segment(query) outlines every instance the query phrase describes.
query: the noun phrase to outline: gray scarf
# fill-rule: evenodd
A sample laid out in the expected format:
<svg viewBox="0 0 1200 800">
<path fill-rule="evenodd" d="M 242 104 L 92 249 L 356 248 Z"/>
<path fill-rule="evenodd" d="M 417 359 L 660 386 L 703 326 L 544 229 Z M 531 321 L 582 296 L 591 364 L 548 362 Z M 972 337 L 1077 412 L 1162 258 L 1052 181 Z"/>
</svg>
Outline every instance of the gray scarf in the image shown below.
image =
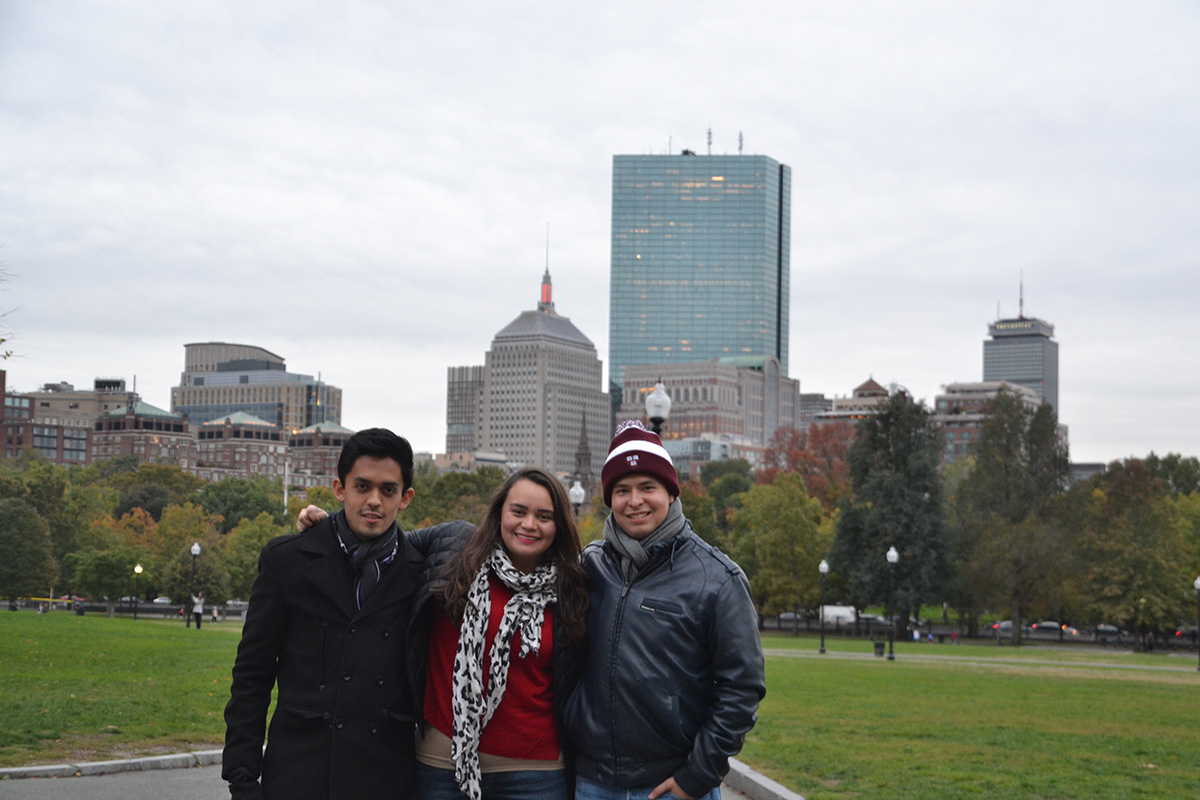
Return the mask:
<svg viewBox="0 0 1200 800">
<path fill-rule="evenodd" d="M 611 513 L 605 522 L 604 539 L 611 543 L 617 553 L 621 569 L 628 584 L 649 562 L 649 550 L 654 544 L 671 539 L 685 529 L 687 521 L 683 514 L 681 500 L 676 497 L 669 507 L 667 515 L 661 524 L 649 535 L 639 540 L 628 535 L 614 522 L 614 517 Z"/>
</svg>

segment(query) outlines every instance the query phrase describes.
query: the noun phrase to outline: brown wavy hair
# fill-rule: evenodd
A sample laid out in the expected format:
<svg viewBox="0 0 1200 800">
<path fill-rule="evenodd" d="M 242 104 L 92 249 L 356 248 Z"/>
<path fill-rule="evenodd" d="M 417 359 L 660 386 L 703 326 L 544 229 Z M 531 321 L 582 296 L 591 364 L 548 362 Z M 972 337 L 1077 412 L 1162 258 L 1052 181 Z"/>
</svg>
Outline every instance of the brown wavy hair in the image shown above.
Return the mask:
<svg viewBox="0 0 1200 800">
<path fill-rule="evenodd" d="M 552 500 L 555 537 L 543 558 L 558 567 L 556 611 L 567 645 L 581 649 L 586 641 L 586 625 L 587 607 L 586 578 L 579 559 L 581 550 L 579 533 L 567 494 L 559 480 L 542 468 L 526 467 L 512 474 L 497 490 L 490 501 L 483 521 L 451 567 L 445 582 L 432 591 L 448 615 L 456 624 L 461 622 L 470 589 L 479 569 L 495 548 L 504 546 L 500 526 L 504 505 L 511 489 L 518 481 L 527 480 L 547 490 Z"/>
</svg>

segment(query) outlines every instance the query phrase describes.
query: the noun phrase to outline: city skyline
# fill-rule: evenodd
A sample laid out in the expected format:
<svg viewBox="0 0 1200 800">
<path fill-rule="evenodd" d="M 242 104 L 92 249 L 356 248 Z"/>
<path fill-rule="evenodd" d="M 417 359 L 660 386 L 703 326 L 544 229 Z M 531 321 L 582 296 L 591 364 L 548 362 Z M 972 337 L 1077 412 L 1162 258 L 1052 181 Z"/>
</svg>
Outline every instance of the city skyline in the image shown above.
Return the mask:
<svg viewBox="0 0 1200 800">
<path fill-rule="evenodd" d="M 418 11 L 375 2 L 349 2 L 332 15 L 285 4 L 123 5 L 12 1 L 0 13 L 0 264 L 10 275 L 0 288 L 11 391 L 27 392 L 58 380 L 89 387 L 94 377 L 124 377 L 150 404 L 169 409 L 182 344 L 229 340 L 263 347 L 343 390 L 343 425 L 393 427 L 420 449 L 438 453 L 445 439 L 446 368 L 477 361 L 481 346 L 522 307 L 545 265 L 546 223 L 557 299 L 607 363 L 612 156 L 706 151 L 731 154 L 767 154 L 792 168 L 789 376 L 800 379 L 802 392 L 845 396 L 866 379 L 899 384 L 930 405 L 942 385 L 981 378 L 980 345 L 990 322 L 1015 316 L 1023 273 L 1026 316 L 1052 321 L 1060 348 L 1059 402 L 1074 461 L 1105 461 L 1155 452 L 1199 453 L 1200 339 L 1196 164 L 1200 141 L 1200 10 L 1191 5 L 885 3 L 838 6 L 812 2 L 648 7 L 621 2 L 584 10 L 484 4 Z"/>
</svg>

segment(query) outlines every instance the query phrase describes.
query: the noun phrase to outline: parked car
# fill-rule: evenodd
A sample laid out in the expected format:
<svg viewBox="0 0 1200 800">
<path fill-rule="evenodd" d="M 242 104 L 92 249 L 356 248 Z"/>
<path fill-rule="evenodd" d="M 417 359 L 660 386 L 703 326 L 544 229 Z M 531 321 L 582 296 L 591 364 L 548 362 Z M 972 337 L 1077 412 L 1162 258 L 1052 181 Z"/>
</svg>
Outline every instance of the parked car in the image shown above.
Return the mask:
<svg viewBox="0 0 1200 800">
<path fill-rule="evenodd" d="M 1185 645 L 1189 643 L 1194 645 L 1197 642 L 1198 628 L 1195 624 L 1190 626 L 1182 626 L 1176 630 L 1174 635 L 1176 645 Z"/>
<path fill-rule="evenodd" d="M 1127 635 L 1126 632 L 1114 625 L 1108 624 L 1100 624 L 1092 627 L 1092 633 L 1095 641 L 1102 643 L 1110 641 L 1119 641 Z"/>
<path fill-rule="evenodd" d="M 1051 634 L 1057 636 L 1061 635 L 1066 638 L 1079 636 L 1079 631 L 1074 627 L 1054 621 L 1046 620 L 1032 624 L 1032 631 L 1036 633 L 1045 634 Z"/>
<path fill-rule="evenodd" d="M 171 599 L 165 596 L 160 596 L 153 599 L 151 603 L 158 604 L 163 604 L 168 605 L 172 604 Z"/>
<path fill-rule="evenodd" d="M 992 624 L 991 628 L 992 634 L 1000 636 L 1009 636 L 1012 632 L 1012 620 L 1004 620 Z M 1028 623 L 1023 623 L 1021 629 L 1023 634 L 1028 634 L 1032 628 Z"/>
</svg>

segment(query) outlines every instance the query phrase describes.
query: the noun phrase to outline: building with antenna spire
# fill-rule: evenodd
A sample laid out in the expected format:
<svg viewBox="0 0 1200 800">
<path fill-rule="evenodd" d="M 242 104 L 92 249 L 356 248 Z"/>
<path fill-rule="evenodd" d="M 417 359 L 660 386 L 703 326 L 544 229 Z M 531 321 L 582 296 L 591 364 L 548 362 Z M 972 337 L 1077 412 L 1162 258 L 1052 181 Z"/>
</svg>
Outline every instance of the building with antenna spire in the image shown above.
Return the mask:
<svg viewBox="0 0 1200 800">
<path fill-rule="evenodd" d="M 606 441 L 610 437 L 608 398 L 602 387 L 602 364 L 593 343 L 566 317 L 559 315 L 555 308 L 551 278 L 547 264 L 542 280 L 536 308 L 523 312 L 494 336 L 483 366 L 449 367 L 447 393 L 447 456 L 458 452 L 485 451 L 503 454 L 509 465 L 540 466 L 564 478 L 584 472 L 576 457 L 582 446 L 590 462 L 590 473 L 598 476 L 606 453 L 587 449 L 587 441 Z"/>
<path fill-rule="evenodd" d="M 681 155 L 615 155 L 613 163 L 609 343 L 609 388 L 613 414 L 618 413 L 624 391 L 624 372 L 627 366 L 695 363 L 717 358 L 776 358 L 784 376 L 788 375 L 790 264 L 790 168 L 765 155 L 698 155 L 686 149 Z"/>
<path fill-rule="evenodd" d="M 1024 316 L 1023 285 L 1022 281 L 1019 298 L 1019 312 L 1016 318 L 998 319 L 987 327 L 990 339 L 983 342 L 983 381 L 1006 381 L 1024 386 L 1032 390 L 1038 398 L 1047 402 L 1059 413 L 1058 387 L 1058 343 L 1053 340 L 1054 326 L 1046 321 Z"/>
</svg>

